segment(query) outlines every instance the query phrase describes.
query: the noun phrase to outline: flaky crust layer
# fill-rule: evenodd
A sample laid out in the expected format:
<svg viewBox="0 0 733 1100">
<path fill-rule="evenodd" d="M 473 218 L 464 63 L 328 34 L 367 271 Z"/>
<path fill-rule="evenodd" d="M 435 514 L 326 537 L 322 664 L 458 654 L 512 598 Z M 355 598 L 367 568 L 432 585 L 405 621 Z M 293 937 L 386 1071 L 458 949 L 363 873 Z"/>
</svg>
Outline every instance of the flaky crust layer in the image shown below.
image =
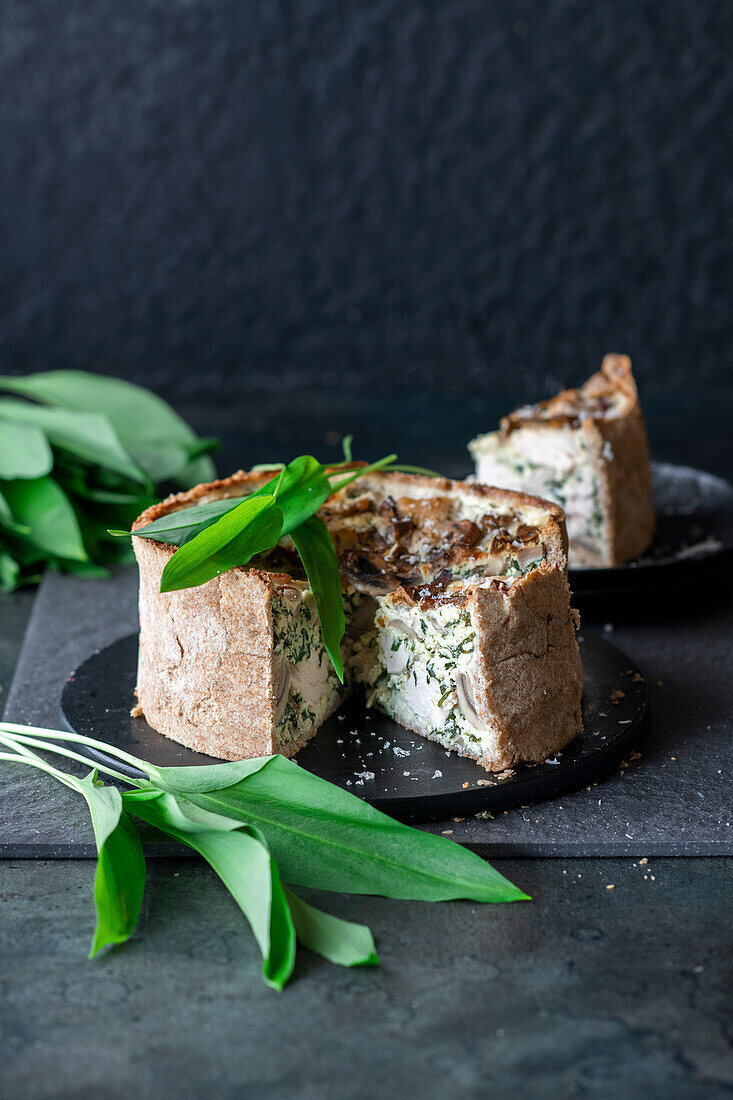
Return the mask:
<svg viewBox="0 0 733 1100">
<path fill-rule="evenodd" d="M 521 577 L 507 591 L 479 588 L 473 594 L 473 619 L 476 626 L 477 650 L 474 678 L 476 707 L 480 717 L 498 729 L 491 751 L 478 761 L 488 770 L 502 770 L 519 762 L 542 762 L 563 748 L 582 730 L 581 703 L 583 684 L 582 666 L 570 609 L 570 593 L 566 579 L 558 569 L 542 566 Z"/>
<path fill-rule="evenodd" d="M 581 426 L 598 474 L 603 512 L 606 522 L 607 536 L 603 561 L 588 564 L 615 565 L 635 559 L 647 550 L 653 541 L 656 523 L 651 491 L 650 459 L 646 429 L 629 358 L 621 355 L 607 355 L 603 361 L 601 372 L 608 382 L 624 393 L 626 400 L 619 416 L 606 419 L 586 419 Z M 609 447 L 612 455 L 611 462 L 606 458 Z"/>
</svg>

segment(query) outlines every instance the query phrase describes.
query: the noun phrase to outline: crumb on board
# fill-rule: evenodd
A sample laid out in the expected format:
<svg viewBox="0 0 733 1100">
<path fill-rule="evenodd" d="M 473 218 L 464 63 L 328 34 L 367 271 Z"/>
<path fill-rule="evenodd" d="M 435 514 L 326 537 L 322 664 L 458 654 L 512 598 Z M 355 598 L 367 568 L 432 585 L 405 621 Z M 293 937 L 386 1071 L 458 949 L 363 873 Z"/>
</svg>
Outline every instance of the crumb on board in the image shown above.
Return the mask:
<svg viewBox="0 0 733 1100">
<path fill-rule="evenodd" d="M 490 781 L 482 779 L 478 779 L 480 780 L 477 780 L 477 786 L 482 787 L 488 787 L 492 785 Z"/>
<path fill-rule="evenodd" d="M 467 781 L 462 784 L 462 788 L 464 789 L 468 789 L 469 785 L 469 784 Z"/>
<path fill-rule="evenodd" d="M 452 829 L 448 829 L 446 830 L 442 830 L 442 835 L 450 835 L 454 834 Z"/>
<path fill-rule="evenodd" d="M 620 689 L 614 689 L 611 693 L 609 697 L 610 702 L 614 705 L 618 705 L 620 703 L 621 699 L 625 698 L 625 692 Z"/>
<path fill-rule="evenodd" d="M 606 886 L 606 890 L 613 890 L 615 889 L 615 885 L 613 884 L 607 884 Z"/>
<path fill-rule="evenodd" d="M 452 817 L 454 818 L 452 820 L 456 823 L 460 823 L 464 821 L 464 817 Z"/>
<path fill-rule="evenodd" d="M 476 819 L 486 821 L 491 820 L 495 820 L 493 815 L 489 810 L 485 810 L 479 812 L 475 815 Z"/>
<path fill-rule="evenodd" d="M 130 712 L 131 717 L 141 717 L 143 714 L 143 710 L 141 705 L 138 703 L 133 706 Z"/>
</svg>

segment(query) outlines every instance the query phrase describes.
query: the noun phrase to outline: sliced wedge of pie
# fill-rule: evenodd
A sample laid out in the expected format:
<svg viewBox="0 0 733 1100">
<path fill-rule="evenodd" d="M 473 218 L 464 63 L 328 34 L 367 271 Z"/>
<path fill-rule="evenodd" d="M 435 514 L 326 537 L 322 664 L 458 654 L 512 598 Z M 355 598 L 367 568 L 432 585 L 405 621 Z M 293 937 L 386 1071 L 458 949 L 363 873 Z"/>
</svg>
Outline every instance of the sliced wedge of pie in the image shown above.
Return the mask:
<svg viewBox="0 0 733 1100">
<path fill-rule="evenodd" d="M 611 566 L 632 560 L 648 549 L 654 536 L 655 519 L 651 495 L 649 453 L 646 431 L 630 360 L 624 355 L 606 355 L 600 370 L 579 389 L 569 389 L 544 402 L 520 407 L 503 419 L 499 430 L 478 437 L 469 444 L 479 482 L 531 493 L 559 503 L 564 508 L 569 540 L 569 565 L 583 567 Z"/>
</svg>

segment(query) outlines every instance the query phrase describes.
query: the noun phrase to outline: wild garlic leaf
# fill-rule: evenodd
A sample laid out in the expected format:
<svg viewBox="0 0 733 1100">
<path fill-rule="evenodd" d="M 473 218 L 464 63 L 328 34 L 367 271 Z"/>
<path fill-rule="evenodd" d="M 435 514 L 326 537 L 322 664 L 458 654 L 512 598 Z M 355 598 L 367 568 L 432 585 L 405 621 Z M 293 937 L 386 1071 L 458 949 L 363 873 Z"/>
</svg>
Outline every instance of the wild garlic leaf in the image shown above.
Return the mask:
<svg viewBox="0 0 733 1100">
<path fill-rule="evenodd" d="M 46 371 L 18 378 L 0 377 L 0 389 L 23 395 L 46 404 L 76 411 L 102 414 L 108 418 L 120 441 L 151 480 L 157 483 L 176 478 L 185 486 L 212 479 L 215 475 L 214 465 L 208 457 L 190 458 L 199 443 L 194 432 L 169 405 L 154 393 L 126 381 L 78 371 Z"/>
<path fill-rule="evenodd" d="M 335 964 L 347 967 L 379 965 L 379 959 L 371 930 L 366 926 L 341 919 L 311 906 L 285 887 L 285 891 L 298 941 L 304 946 Z"/>
<path fill-rule="evenodd" d="M 291 537 L 302 561 L 315 602 L 324 646 L 340 681 L 343 682 L 344 673 L 340 647 L 345 629 L 345 622 L 339 565 L 335 547 L 327 527 L 320 517 L 312 516 L 298 527 L 291 531 Z"/>
<path fill-rule="evenodd" d="M 286 882 L 296 885 L 339 892 L 382 895 L 395 898 L 431 901 L 467 899 L 483 902 L 508 902 L 528 899 L 526 895 L 475 854 L 448 839 L 417 830 L 393 820 L 354 795 L 310 773 L 281 756 L 274 756 L 267 765 L 236 783 L 221 789 L 188 793 L 185 798 L 204 809 L 253 824 L 261 830 Z M 160 785 L 165 787 L 165 770 L 161 769 Z"/>
<path fill-rule="evenodd" d="M 3 483 L 3 493 L 17 521 L 30 529 L 28 539 L 37 549 L 59 558 L 86 561 L 87 557 L 75 512 L 68 498 L 58 484 L 49 476 L 33 479 L 20 479 Z"/>
<path fill-rule="evenodd" d="M 104 467 L 152 491 L 152 483 L 137 463 L 126 452 L 108 419 L 97 413 L 74 411 L 58 408 L 49 408 L 11 399 L 0 399 L 0 419 L 20 425 L 35 427 L 44 433 L 51 445 L 86 462 Z"/>
<path fill-rule="evenodd" d="M 14 590 L 17 585 L 20 571 L 20 567 L 17 561 L 7 552 L 0 550 L 0 592 L 10 592 Z"/>
<path fill-rule="evenodd" d="M 152 797 L 150 792 L 125 792 L 122 796 L 124 805 L 132 814 L 196 851 L 208 862 L 230 892 L 249 922 L 263 957 L 263 977 L 267 984 L 281 991 L 292 973 L 296 950 L 295 929 L 277 868 L 256 829 L 247 824 L 210 814 L 200 815 L 191 812 L 183 801 L 170 794 Z"/>
<path fill-rule="evenodd" d="M 26 535 L 30 533 L 30 529 L 25 525 L 18 523 L 14 517 L 6 498 L 0 490 L 0 528 L 5 528 L 6 530 L 18 535 Z"/>
<path fill-rule="evenodd" d="M 182 509 L 159 519 L 134 532 L 135 537 L 152 538 L 165 543 L 180 546 L 189 541 L 246 500 L 273 494 L 277 484 L 277 504 L 283 514 L 282 534 L 288 533 L 320 508 L 332 491 L 324 472 L 324 467 L 311 456 L 301 456 L 285 467 L 280 467 L 277 475 L 256 491 L 246 496 L 208 502 Z M 114 534 L 123 535 L 129 532 L 118 531 Z"/>
<path fill-rule="evenodd" d="M 128 536 L 132 533 L 137 537 L 150 538 L 168 544 L 180 546 L 204 530 L 223 515 L 228 513 L 249 497 L 218 500 L 185 508 L 160 518 L 134 532 L 120 530 L 111 532 L 117 536 Z"/>
<path fill-rule="evenodd" d="M 179 548 L 167 562 L 161 577 L 160 592 L 167 592 L 200 585 L 237 566 L 246 565 L 253 555 L 276 545 L 282 526 L 283 517 L 272 496 L 249 497 L 231 511 Z"/>
<path fill-rule="evenodd" d="M 0 478 L 10 479 L 21 478 L 37 478 L 49 473 L 53 465 L 53 456 L 47 438 L 41 429 L 33 425 L 15 423 L 7 419 L 0 419 Z"/>
<path fill-rule="evenodd" d="M 232 786 L 270 764 L 274 757 L 270 756 L 203 766 L 194 766 L 149 768 L 148 773 L 152 782 L 169 792 L 175 794 L 190 794 L 206 792 Z"/>
<path fill-rule="evenodd" d="M 278 482 L 277 503 L 283 513 L 283 534 L 289 534 L 317 512 L 332 492 L 331 487 L 325 475 L 325 468 L 312 456 L 305 455 L 297 458 L 282 470 Z M 267 486 L 257 492 L 263 493 Z"/>
<path fill-rule="evenodd" d="M 130 817 L 123 809 L 122 796 L 117 788 L 108 786 L 97 780 L 95 771 L 78 782 L 78 787 L 87 802 L 90 812 L 98 855 L 94 891 L 97 921 L 89 956 L 91 958 L 107 945 L 126 941 L 134 933 L 142 905 L 146 873 L 144 856 L 138 831 Z"/>
</svg>

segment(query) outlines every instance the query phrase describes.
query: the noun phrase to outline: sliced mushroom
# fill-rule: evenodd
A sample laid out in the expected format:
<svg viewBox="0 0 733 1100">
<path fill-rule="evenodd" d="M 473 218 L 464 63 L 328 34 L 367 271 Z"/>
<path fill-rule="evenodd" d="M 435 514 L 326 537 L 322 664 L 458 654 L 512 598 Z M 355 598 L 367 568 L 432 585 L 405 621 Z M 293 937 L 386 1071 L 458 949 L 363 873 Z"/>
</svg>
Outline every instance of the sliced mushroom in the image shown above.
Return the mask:
<svg viewBox="0 0 733 1100">
<path fill-rule="evenodd" d="M 372 627 L 377 606 L 376 602 L 372 597 L 367 596 L 357 609 L 353 617 L 346 627 L 345 633 L 350 638 L 355 640 Z"/>
<path fill-rule="evenodd" d="M 305 699 L 317 699 L 322 693 L 327 683 L 329 663 L 321 659 L 316 651 L 311 651 L 309 657 L 291 666 L 291 682 L 293 687 L 298 690 Z"/>
<path fill-rule="evenodd" d="M 281 721 L 289 695 L 290 682 L 291 676 L 289 663 L 281 660 L 274 663 L 273 674 L 273 722 L 276 726 Z"/>
<path fill-rule="evenodd" d="M 340 564 L 342 573 L 357 590 L 375 596 L 387 594 L 395 590 L 398 586 L 398 581 L 390 572 L 386 562 L 376 553 L 363 551 L 347 553 L 341 556 Z"/>
<path fill-rule="evenodd" d="M 389 674 L 394 675 L 402 673 L 408 665 L 409 655 L 406 646 L 400 645 L 395 649 L 392 648 L 393 640 L 389 634 L 382 634 L 379 640 L 379 648 L 382 662 L 384 667 Z"/>
<path fill-rule="evenodd" d="M 471 680 L 466 674 L 460 673 L 456 676 L 456 691 L 458 698 L 460 708 L 469 724 L 475 729 L 480 732 L 485 732 L 488 728 L 478 715 L 476 708 Z"/>
<path fill-rule="evenodd" d="M 409 656 L 406 650 L 402 646 L 395 651 L 388 649 L 384 652 L 384 664 L 387 672 L 392 675 L 396 675 L 402 673 L 407 667 Z"/>
<path fill-rule="evenodd" d="M 388 621 L 387 628 L 403 633 L 409 638 L 416 641 L 420 641 L 422 640 L 419 634 L 411 627 L 402 620 L 397 618 L 395 618 Z"/>
<path fill-rule="evenodd" d="M 544 547 L 540 544 L 538 545 L 531 545 L 518 548 L 515 555 L 519 566 L 522 571 L 526 571 L 531 565 L 541 560 L 544 554 Z"/>
<path fill-rule="evenodd" d="M 299 600 L 302 594 L 302 590 L 293 585 L 283 585 L 278 589 L 284 598 L 292 602 Z"/>
</svg>

